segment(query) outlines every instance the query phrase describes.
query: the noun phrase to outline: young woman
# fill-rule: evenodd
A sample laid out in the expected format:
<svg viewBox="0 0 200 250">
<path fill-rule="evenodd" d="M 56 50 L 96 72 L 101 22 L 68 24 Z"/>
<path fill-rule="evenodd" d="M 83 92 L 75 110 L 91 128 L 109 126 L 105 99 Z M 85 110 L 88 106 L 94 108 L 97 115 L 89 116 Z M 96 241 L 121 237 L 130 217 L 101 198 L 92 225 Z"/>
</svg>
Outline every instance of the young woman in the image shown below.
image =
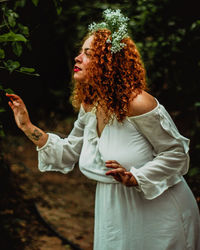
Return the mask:
<svg viewBox="0 0 200 250">
<path fill-rule="evenodd" d="M 200 228 L 198 207 L 191 191 L 182 176 L 187 173 L 189 164 L 189 140 L 181 135 L 164 107 L 152 96 L 146 90 L 145 71 L 135 44 L 126 33 L 126 20 L 119 11 L 104 11 L 105 22 L 100 24 L 93 24 L 88 35 L 83 44 L 80 54 L 75 58 L 74 75 L 75 85 L 73 95 L 73 105 L 79 109 L 79 115 L 69 136 L 63 140 L 54 134 L 46 133 L 32 124 L 29 118 L 27 110 L 20 96 L 7 94 L 11 100 L 9 104 L 13 111 L 17 125 L 37 146 L 40 171 L 59 171 L 66 174 L 73 169 L 74 165 L 78 160 L 81 172 L 89 178 L 97 181 L 95 208 L 95 223 L 94 250 L 196 250 L 200 249 Z"/>
</svg>

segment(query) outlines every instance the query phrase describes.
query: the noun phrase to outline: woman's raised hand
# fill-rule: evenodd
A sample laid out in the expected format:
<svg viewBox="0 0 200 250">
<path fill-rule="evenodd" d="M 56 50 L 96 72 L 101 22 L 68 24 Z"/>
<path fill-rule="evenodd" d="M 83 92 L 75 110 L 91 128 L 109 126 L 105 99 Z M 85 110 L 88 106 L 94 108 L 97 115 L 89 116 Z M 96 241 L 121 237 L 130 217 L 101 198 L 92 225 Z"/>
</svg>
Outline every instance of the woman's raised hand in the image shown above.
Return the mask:
<svg viewBox="0 0 200 250">
<path fill-rule="evenodd" d="M 44 146 L 47 141 L 49 135 L 42 130 L 31 123 L 28 112 L 24 103 L 21 98 L 17 95 L 13 94 L 6 94 L 7 97 L 11 99 L 10 100 L 8 103 L 11 108 L 13 111 L 15 119 L 17 125 L 26 135 L 34 144 L 40 148 L 40 147 Z"/>
<path fill-rule="evenodd" d="M 11 108 L 13 111 L 16 123 L 19 128 L 23 130 L 31 124 L 30 118 L 29 117 L 28 112 L 25 105 L 23 101 L 19 96 L 14 94 L 10 94 L 6 93 L 6 96 L 11 99 L 10 100 L 8 103 Z"/>
</svg>

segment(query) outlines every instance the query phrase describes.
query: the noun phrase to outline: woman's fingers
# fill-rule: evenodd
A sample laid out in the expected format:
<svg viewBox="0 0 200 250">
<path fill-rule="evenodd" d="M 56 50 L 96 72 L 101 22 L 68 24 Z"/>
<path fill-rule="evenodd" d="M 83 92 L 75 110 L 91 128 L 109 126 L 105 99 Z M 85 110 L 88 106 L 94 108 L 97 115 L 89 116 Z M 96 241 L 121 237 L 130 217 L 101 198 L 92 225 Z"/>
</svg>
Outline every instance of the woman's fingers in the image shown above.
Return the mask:
<svg viewBox="0 0 200 250">
<path fill-rule="evenodd" d="M 25 105 L 23 101 L 19 96 L 14 94 L 10 94 L 6 93 L 6 96 L 11 100 L 8 103 L 14 114 L 14 117 L 17 125 L 20 129 L 24 129 L 25 128 L 30 124 L 30 120 L 29 117 L 28 112 Z"/>
<path fill-rule="evenodd" d="M 113 169 L 119 168 L 123 168 L 117 161 L 113 160 L 110 160 L 105 162 L 106 167 L 111 168 L 115 168 Z"/>
<path fill-rule="evenodd" d="M 106 163 L 106 167 L 111 168 L 119 168 L 121 166 L 119 164 L 115 163 Z"/>
<path fill-rule="evenodd" d="M 106 175 L 110 175 L 116 180 L 122 183 L 126 186 L 129 187 L 137 185 L 137 182 L 135 178 L 132 174 L 133 173 L 129 172 L 116 161 L 114 160 L 108 160 L 110 161 L 106 161 L 106 167 L 113 169 L 108 171 L 107 170 Z"/>
<path fill-rule="evenodd" d="M 115 160 L 107 160 L 106 163 L 119 163 Z"/>
<path fill-rule="evenodd" d="M 20 106 L 20 103 L 19 103 L 15 101 L 9 101 L 8 104 L 13 111 Z"/>
<path fill-rule="evenodd" d="M 131 172 L 128 172 L 124 170 L 124 168 L 120 167 L 122 168 L 118 167 L 120 168 L 113 169 L 106 172 L 106 175 L 110 175 L 116 180 L 120 182 L 126 186 L 129 187 L 138 185 L 137 184 L 137 182 L 135 178 L 132 174 Z"/>
<path fill-rule="evenodd" d="M 13 94 L 10 94 L 6 93 L 6 95 L 10 100 L 14 101 L 16 98 L 17 97 Z"/>
<path fill-rule="evenodd" d="M 20 97 L 18 95 L 14 94 L 12 94 L 6 93 L 6 96 L 10 98 L 20 99 Z"/>
<path fill-rule="evenodd" d="M 129 180 L 132 178 L 128 175 L 126 175 L 125 176 L 124 171 L 118 170 L 119 171 L 113 170 L 110 171 L 105 174 L 108 175 L 114 176 L 113 177 L 114 179 L 122 183 L 127 186 L 133 186 L 133 183 Z"/>
<path fill-rule="evenodd" d="M 25 105 L 23 101 L 19 96 L 14 94 L 10 94 L 6 93 L 6 96 L 11 99 L 10 100 L 8 103 L 12 110 L 14 111 L 15 108 L 26 109 Z"/>
<path fill-rule="evenodd" d="M 124 169 L 117 161 L 113 160 L 109 160 L 105 162 L 105 166 L 108 168 L 112 168 L 113 169 L 108 171 L 107 170 L 106 175 L 110 175 L 118 181 L 122 182 L 121 174 L 122 176 L 125 171 L 125 167 Z"/>
<path fill-rule="evenodd" d="M 137 186 L 138 184 L 136 179 L 132 173 L 130 172 L 126 172 L 124 173 L 127 178 L 128 176 L 128 178 L 123 180 L 125 181 L 124 184 L 129 187 L 132 186 Z"/>
<path fill-rule="evenodd" d="M 121 182 L 122 182 L 122 179 L 120 174 L 116 173 L 112 174 L 111 174 L 116 181 Z"/>
<path fill-rule="evenodd" d="M 122 168 L 115 168 L 117 169 L 110 170 L 106 172 L 106 175 L 110 175 L 109 174 L 111 175 L 114 174 L 112 175 L 117 174 L 124 174 L 125 170 Z"/>
<path fill-rule="evenodd" d="M 11 108 L 12 109 L 13 109 L 13 105 L 14 106 L 10 100 L 8 103 Z"/>
<path fill-rule="evenodd" d="M 125 175 L 132 177 L 133 176 L 131 172 L 125 171 L 125 173 L 124 171 Z"/>
<path fill-rule="evenodd" d="M 10 99 L 14 104 L 14 101 L 16 105 L 17 103 L 20 104 L 24 104 L 22 100 L 18 95 L 14 94 L 10 94 L 6 93 L 6 95 L 9 99 L 10 97 Z"/>
</svg>

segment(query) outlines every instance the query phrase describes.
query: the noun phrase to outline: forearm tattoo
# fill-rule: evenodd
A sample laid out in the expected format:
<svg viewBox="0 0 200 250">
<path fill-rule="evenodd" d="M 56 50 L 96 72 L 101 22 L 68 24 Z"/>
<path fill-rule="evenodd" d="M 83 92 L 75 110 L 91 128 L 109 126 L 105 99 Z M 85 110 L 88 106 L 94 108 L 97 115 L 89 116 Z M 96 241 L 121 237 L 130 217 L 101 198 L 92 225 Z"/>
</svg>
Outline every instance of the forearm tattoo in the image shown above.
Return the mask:
<svg viewBox="0 0 200 250">
<path fill-rule="evenodd" d="M 41 131 L 40 133 L 37 129 L 34 129 L 33 133 L 30 134 L 30 138 L 36 140 L 34 141 L 38 141 L 41 137 L 42 135 Z"/>
</svg>

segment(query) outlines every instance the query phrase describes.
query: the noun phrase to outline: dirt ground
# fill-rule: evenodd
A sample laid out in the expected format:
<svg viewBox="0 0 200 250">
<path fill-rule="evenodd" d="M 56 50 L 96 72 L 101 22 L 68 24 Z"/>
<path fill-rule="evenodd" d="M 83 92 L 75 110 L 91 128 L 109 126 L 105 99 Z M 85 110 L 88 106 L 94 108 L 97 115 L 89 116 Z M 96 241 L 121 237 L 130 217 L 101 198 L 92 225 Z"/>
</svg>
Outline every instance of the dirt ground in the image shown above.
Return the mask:
<svg viewBox="0 0 200 250">
<path fill-rule="evenodd" d="M 16 241 L 19 246 L 15 249 L 36 250 L 55 250 L 78 249 L 91 250 L 93 243 L 94 206 L 95 182 L 89 180 L 80 173 L 78 166 L 70 173 L 66 175 L 56 172 L 48 172 L 42 173 L 38 170 L 37 163 L 37 153 L 33 144 L 24 136 L 20 134 L 21 135 L 8 137 L 4 146 L 6 154 L 4 156 L 9 165 L 11 171 L 10 178 L 14 184 L 14 188 L 19 193 L 11 194 L 13 202 L 8 203 L 7 208 L 1 211 L 1 216 L 11 217 L 12 222 L 9 226 L 9 218 L 7 224 L 8 228 L 14 225 L 15 229 L 8 229 L 17 235 Z M 13 223 L 17 216 L 18 222 Z M 10 248 L 1 250 L 12 250 Z M 6 198 L 4 204 L 8 202 Z M 25 211 L 16 211 L 21 209 Z M 71 242 L 69 244 L 66 239 Z"/>
</svg>

